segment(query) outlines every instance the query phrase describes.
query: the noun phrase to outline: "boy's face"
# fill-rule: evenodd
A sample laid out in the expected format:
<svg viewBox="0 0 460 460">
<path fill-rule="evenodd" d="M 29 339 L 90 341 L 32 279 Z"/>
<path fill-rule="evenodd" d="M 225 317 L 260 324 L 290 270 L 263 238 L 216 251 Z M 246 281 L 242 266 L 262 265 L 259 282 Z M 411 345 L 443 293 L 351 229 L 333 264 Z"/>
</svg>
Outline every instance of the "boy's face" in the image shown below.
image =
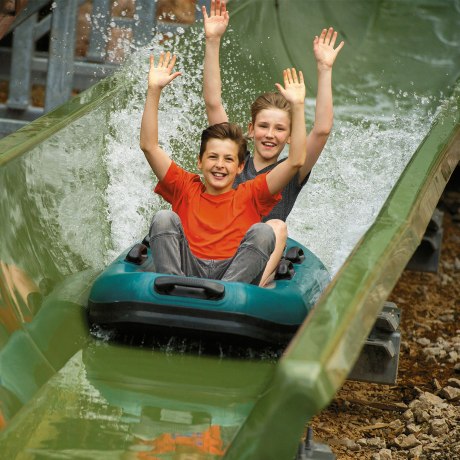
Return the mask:
<svg viewBox="0 0 460 460">
<path fill-rule="evenodd" d="M 257 115 L 254 124 L 250 123 L 248 130 L 251 137 L 253 137 L 255 154 L 260 156 L 263 160 L 268 162 L 277 160 L 284 147 L 290 140 L 290 118 L 288 113 L 283 110 L 275 108 L 261 110 Z"/>
<path fill-rule="evenodd" d="M 205 182 L 206 192 L 213 195 L 221 194 L 231 190 L 235 178 L 243 169 L 244 163 L 239 164 L 238 157 L 238 147 L 236 143 L 228 138 L 223 140 L 211 138 L 207 142 L 205 150 L 201 159 L 198 159 L 198 167 L 202 172 Z"/>
</svg>

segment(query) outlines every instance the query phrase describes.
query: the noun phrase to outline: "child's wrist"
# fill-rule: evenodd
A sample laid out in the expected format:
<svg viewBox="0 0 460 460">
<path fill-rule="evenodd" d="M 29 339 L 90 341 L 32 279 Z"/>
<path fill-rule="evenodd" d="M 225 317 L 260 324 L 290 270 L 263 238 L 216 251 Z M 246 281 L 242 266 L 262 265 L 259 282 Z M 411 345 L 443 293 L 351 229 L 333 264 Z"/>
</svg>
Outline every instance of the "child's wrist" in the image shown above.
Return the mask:
<svg viewBox="0 0 460 460">
<path fill-rule="evenodd" d="M 221 39 L 222 36 L 214 36 L 212 37 L 206 37 L 206 42 L 211 43 L 220 43 Z"/>
<path fill-rule="evenodd" d="M 297 108 L 301 107 L 303 110 L 305 103 L 305 97 L 304 99 L 295 101 L 290 101 L 290 104 L 292 108 Z"/>
<path fill-rule="evenodd" d="M 160 94 L 163 88 L 164 87 L 162 87 L 155 85 L 150 86 L 149 84 L 148 89 L 148 93 L 155 95 Z"/>
<path fill-rule="evenodd" d="M 331 72 L 332 70 L 332 65 L 324 64 L 317 63 L 317 71 L 320 72 Z"/>
</svg>

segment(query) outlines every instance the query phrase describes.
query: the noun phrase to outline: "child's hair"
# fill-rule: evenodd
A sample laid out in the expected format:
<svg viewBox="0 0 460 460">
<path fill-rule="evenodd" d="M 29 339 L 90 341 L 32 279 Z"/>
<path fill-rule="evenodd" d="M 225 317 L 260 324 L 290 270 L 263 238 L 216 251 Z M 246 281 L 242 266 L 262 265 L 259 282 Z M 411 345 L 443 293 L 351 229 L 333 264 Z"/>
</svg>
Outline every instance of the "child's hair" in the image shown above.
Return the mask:
<svg viewBox="0 0 460 460">
<path fill-rule="evenodd" d="M 282 110 L 287 112 L 291 119 L 291 109 L 290 105 L 283 95 L 277 92 L 267 92 L 257 97 L 257 99 L 252 103 L 251 108 L 251 119 L 253 124 L 255 123 L 256 117 L 262 110 L 267 109 L 271 109 L 273 108 Z"/>
<path fill-rule="evenodd" d="M 247 142 L 240 127 L 233 123 L 226 122 L 222 123 L 216 124 L 210 126 L 203 131 L 201 137 L 201 143 L 199 155 L 200 160 L 202 159 L 207 143 L 209 139 L 218 139 L 222 140 L 229 139 L 236 143 L 238 148 L 238 160 L 239 164 L 243 163 L 244 161 L 247 150 Z"/>
</svg>

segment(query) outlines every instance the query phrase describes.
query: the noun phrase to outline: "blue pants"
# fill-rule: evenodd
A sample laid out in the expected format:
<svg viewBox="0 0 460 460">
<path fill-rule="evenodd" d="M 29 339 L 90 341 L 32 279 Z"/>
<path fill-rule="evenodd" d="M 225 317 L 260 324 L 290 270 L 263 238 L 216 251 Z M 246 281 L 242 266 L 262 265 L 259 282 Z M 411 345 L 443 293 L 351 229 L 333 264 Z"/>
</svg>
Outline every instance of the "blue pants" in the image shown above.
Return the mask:
<svg viewBox="0 0 460 460">
<path fill-rule="evenodd" d="M 245 235 L 238 248 L 236 253 L 232 258 L 221 260 L 206 260 L 196 257 L 191 251 L 183 230 L 182 224 L 178 215 L 172 211 L 162 210 L 155 214 L 149 231 L 150 243 L 153 259 L 153 270 L 158 273 L 214 279 L 243 282 L 258 285 L 268 260 L 275 247 L 275 236 L 272 228 L 264 223 L 258 223 L 251 226 Z"/>
</svg>

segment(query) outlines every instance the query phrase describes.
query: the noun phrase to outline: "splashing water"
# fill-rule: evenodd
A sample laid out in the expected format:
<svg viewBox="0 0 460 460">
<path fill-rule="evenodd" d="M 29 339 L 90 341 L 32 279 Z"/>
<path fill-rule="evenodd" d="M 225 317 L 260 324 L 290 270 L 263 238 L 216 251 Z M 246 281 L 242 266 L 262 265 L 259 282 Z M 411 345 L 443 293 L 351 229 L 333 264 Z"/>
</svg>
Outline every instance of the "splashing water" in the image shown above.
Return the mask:
<svg viewBox="0 0 460 460">
<path fill-rule="evenodd" d="M 428 113 L 423 105 L 410 110 L 399 106 L 400 97 L 382 93 L 376 97 L 376 101 L 371 105 L 346 105 L 336 104 L 334 127 L 327 144 L 317 164 L 312 171 L 311 178 L 299 196 L 296 205 L 288 219 L 289 233 L 317 254 L 332 274 L 336 273 L 358 241 L 372 224 L 396 182 L 428 130 L 434 117 L 434 113 Z"/>
<path fill-rule="evenodd" d="M 325 264 L 332 274 L 337 271 L 356 243 L 372 223 L 397 180 L 430 126 L 434 115 L 431 108 L 435 101 L 412 94 L 402 94 L 379 87 L 373 99 L 364 103 L 355 96 L 361 89 L 338 86 L 335 108 L 335 124 L 327 145 L 312 173 L 311 178 L 300 195 L 288 221 L 290 235 L 311 249 Z M 132 58 L 130 65 L 144 72 L 138 72 L 134 91 L 136 95 L 129 106 L 110 114 L 111 133 L 106 140 L 106 167 L 110 178 L 107 196 L 113 246 L 109 260 L 146 233 L 151 215 L 165 205 L 151 192 L 156 182 L 138 146 L 139 134 L 148 65 L 145 50 Z M 185 60 L 178 60 L 178 66 L 185 74 L 176 80 L 162 95 L 159 133 L 163 148 L 180 164 L 190 170 L 196 171 L 195 161 L 199 146 L 199 134 L 206 124 L 201 93 L 201 67 L 196 67 L 192 61 L 197 58 L 190 52 Z M 250 93 L 257 94 L 250 83 L 243 94 L 236 83 L 230 99 L 239 107 L 248 107 L 252 100 Z M 308 99 L 306 106 L 307 119 L 310 125 L 314 109 L 314 99 Z M 380 84 L 375 80 L 364 82 L 369 93 L 369 86 Z M 152 53 L 159 53 L 160 47 L 156 46 Z M 199 41 L 192 36 L 191 43 Z M 231 81 L 234 75 L 226 77 Z M 233 62 L 238 62 L 238 55 Z"/>
</svg>

